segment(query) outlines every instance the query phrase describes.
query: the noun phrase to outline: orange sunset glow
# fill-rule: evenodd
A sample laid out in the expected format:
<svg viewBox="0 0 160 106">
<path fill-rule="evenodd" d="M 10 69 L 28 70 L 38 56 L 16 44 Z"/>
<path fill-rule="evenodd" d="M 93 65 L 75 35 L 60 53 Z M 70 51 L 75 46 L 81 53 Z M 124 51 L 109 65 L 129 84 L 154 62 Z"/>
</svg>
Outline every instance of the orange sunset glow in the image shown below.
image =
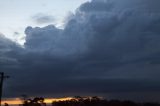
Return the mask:
<svg viewBox="0 0 160 106">
<path fill-rule="evenodd" d="M 10 99 L 6 99 L 2 100 L 2 104 L 7 103 L 10 105 L 17 105 L 22 104 L 22 99 L 18 98 L 8 98 Z M 74 99 L 71 97 L 67 97 L 65 98 L 45 98 L 45 101 L 44 102 L 48 104 L 49 104 L 55 101 L 62 101 Z"/>
</svg>

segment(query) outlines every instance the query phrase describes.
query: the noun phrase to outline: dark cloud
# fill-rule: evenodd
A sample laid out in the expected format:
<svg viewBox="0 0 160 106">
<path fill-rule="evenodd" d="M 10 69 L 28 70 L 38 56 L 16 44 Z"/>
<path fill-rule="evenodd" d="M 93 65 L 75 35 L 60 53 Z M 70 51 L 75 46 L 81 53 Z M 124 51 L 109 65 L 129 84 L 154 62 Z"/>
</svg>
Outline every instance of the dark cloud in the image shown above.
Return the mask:
<svg viewBox="0 0 160 106">
<path fill-rule="evenodd" d="M 59 29 L 52 25 L 47 26 L 42 28 L 38 27 L 33 28 L 28 26 L 25 31 L 26 35 L 26 41 L 23 48 L 17 47 L 9 47 L 2 41 L 3 48 L 12 50 L 7 53 L 6 58 L 15 59 L 16 62 L 11 62 L 12 65 L 5 66 L 1 65 L 0 67 L 14 77 L 6 84 L 6 90 L 8 90 L 7 96 L 18 96 L 24 93 L 35 96 L 36 95 L 51 95 L 55 96 L 72 95 L 106 95 L 112 93 L 116 93 L 145 92 L 159 92 L 160 87 L 159 83 L 160 81 L 159 77 L 160 73 L 159 58 L 160 48 L 160 32 L 158 28 L 160 27 L 160 17 L 158 4 L 160 3 L 158 0 L 154 0 L 154 2 L 150 2 L 149 0 L 136 0 L 132 1 L 124 0 L 120 1 L 114 0 L 95 0 L 82 4 L 77 10 L 77 12 L 68 20 L 64 29 Z M 5 57 L 5 55 L 1 55 L 1 59 Z M 9 44 L 10 40 L 5 43 Z M 3 53 L 1 49 L 0 53 Z"/>
<path fill-rule="evenodd" d="M 10 53 L 15 51 L 16 53 L 19 47 L 16 43 L 13 42 L 6 38 L 5 37 L 4 35 L 0 34 L 0 65 L 1 65 L 0 69 L 4 66 L 8 64 L 8 65 L 12 63 L 15 64 L 17 63 L 15 62 L 17 62 L 15 58 L 12 57 L 14 56 Z"/>
<path fill-rule="evenodd" d="M 32 17 L 32 19 L 33 21 L 38 24 L 46 24 L 53 23 L 55 19 L 52 15 L 42 14 L 44 13 L 40 13 L 35 15 Z"/>
</svg>

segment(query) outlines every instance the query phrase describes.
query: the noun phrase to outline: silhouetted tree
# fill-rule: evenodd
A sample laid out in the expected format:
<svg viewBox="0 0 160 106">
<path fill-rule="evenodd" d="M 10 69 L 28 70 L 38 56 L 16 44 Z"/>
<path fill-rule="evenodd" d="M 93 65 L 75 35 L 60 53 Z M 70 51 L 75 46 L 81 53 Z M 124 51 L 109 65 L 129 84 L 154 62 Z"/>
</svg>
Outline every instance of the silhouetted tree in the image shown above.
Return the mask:
<svg viewBox="0 0 160 106">
<path fill-rule="evenodd" d="M 9 106 L 9 104 L 8 103 L 4 103 L 4 106 Z"/>
<path fill-rule="evenodd" d="M 76 97 L 70 100 L 64 101 L 60 101 L 54 102 L 53 101 L 52 106 L 160 106 L 160 104 L 156 103 L 137 103 L 130 101 L 126 101 L 112 100 L 108 101 L 108 100 L 101 99 L 98 97 L 97 96 L 93 97 L 86 97 L 76 96 Z"/>
<path fill-rule="evenodd" d="M 37 97 L 33 99 L 29 99 L 25 100 L 23 106 L 46 106 L 46 103 L 44 103 L 44 98 L 40 97 L 40 98 Z"/>
</svg>

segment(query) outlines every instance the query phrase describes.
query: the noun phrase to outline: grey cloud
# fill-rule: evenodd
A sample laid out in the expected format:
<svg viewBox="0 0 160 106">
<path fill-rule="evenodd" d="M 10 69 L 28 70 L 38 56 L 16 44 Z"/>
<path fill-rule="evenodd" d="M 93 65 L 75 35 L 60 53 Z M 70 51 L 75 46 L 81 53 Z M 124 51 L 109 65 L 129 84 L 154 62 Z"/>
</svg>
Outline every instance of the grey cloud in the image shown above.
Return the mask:
<svg viewBox="0 0 160 106">
<path fill-rule="evenodd" d="M 7 57 L 10 55 L 17 61 L 16 65 L 11 67 L 7 67 L 7 72 L 16 77 L 5 88 L 16 93 L 11 95 L 26 93 L 32 95 L 38 95 L 40 91 L 43 95 L 48 94 L 62 95 L 60 93 L 77 95 L 82 94 L 100 94 L 102 95 L 113 92 L 138 92 L 145 91 L 146 93 L 155 91 L 158 92 L 160 87 L 159 82 L 160 69 L 159 64 L 160 43 L 159 42 L 160 38 L 159 36 L 160 32 L 158 28 L 160 24 L 159 20 L 160 16 L 157 5 L 160 1 L 153 0 L 156 2 L 151 3 L 147 0 L 138 0 L 130 1 L 124 0 L 120 1 L 114 0 L 95 0 L 83 4 L 78 8 L 76 13 L 68 20 L 64 29 L 59 29 L 52 25 L 47 26 L 42 28 L 38 27 L 33 28 L 28 26 L 25 31 L 26 35 L 26 43 L 24 44 L 24 48 L 16 49 L 9 53 Z M 16 56 L 11 53 L 16 52 Z M 12 73 L 12 70 L 17 73 Z"/>
<path fill-rule="evenodd" d="M 34 15 L 32 18 L 33 21 L 38 24 L 46 24 L 53 23 L 55 20 L 54 16 L 41 13 Z"/>
<path fill-rule="evenodd" d="M 34 28 L 28 27 L 25 32 L 27 34 L 26 39 L 25 47 L 32 52 L 34 51 L 38 51 L 44 53 L 42 52 L 47 52 L 53 55 L 58 56 L 66 56 L 64 57 L 71 55 L 74 57 L 73 55 L 78 55 L 84 52 L 87 48 L 88 39 L 84 36 L 89 32 L 87 30 L 83 29 L 79 32 L 79 27 L 76 21 L 72 20 L 66 28 L 65 30 L 57 29 L 55 26 L 51 25 L 47 26 L 43 28 L 39 28 L 39 27 Z"/>
<path fill-rule="evenodd" d="M 96 0 L 94 1 L 85 3 L 82 5 L 81 5 L 79 9 L 80 9 L 80 11 L 84 12 L 82 11 L 87 12 L 103 12 L 110 11 L 110 10 L 113 6 L 113 4 L 112 3 L 108 3 L 108 2 L 104 0 L 105 1 L 98 0 L 100 1 Z"/>
</svg>

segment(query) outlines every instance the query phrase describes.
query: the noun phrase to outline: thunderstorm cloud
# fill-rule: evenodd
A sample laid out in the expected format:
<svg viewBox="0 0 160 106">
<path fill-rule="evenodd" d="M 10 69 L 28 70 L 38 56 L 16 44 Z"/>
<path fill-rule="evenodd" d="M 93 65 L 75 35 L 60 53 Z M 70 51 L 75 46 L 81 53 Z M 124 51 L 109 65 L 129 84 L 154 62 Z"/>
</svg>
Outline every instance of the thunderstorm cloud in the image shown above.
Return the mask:
<svg viewBox="0 0 160 106">
<path fill-rule="evenodd" d="M 75 14 L 70 18 L 68 19 L 64 29 L 58 29 L 52 24 L 42 28 L 28 26 L 25 31 L 26 37 L 24 47 L 21 47 L 17 44 L 7 39 L 3 36 L 0 36 L 0 69 L 5 71 L 5 72 L 13 77 L 13 78 L 7 81 L 5 85 L 6 96 L 18 96 L 25 93 L 32 96 L 43 95 L 53 96 L 74 95 L 100 95 L 107 96 L 108 93 L 112 97 L 120 97 L 115 95 L 115 93 L 124 95 L 122 93 L 129 97 L 133 92 L 137 93 L 140 92 L 144 94 L 154 92 L 158 95 L 160 92 L 160 77 L 159 79 L 160 71 L 160 30 L 160 1 L 158 0 L 93 0 L 83 4 L 77 9 Z M 54 18 L 47 16 L 36 16 L 35 19 L 38 23 L 45 23 L 52 20 Z"/>
</svg>

